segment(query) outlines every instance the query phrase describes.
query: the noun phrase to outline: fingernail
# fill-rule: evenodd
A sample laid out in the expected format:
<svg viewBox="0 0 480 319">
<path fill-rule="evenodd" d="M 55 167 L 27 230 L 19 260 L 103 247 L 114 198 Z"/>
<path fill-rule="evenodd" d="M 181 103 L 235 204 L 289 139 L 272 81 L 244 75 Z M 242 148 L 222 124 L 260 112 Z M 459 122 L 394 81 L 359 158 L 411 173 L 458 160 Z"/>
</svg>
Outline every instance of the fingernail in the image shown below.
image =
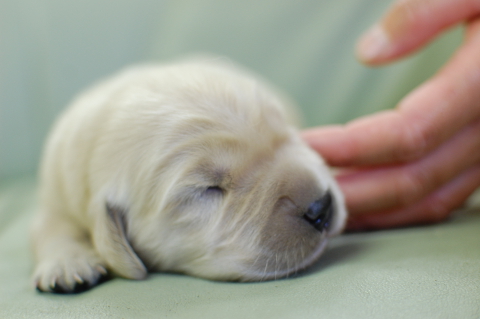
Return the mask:
<svg viewBox="0 0 480 319">
<path fill-rule="evenodd" d="M 389 47 L 390 43 L 389 39 L 383 28 L 379 25 L 375 25 L 375 26 L 368 30 L 360 39 L 357 46 L 357 56 L 361 61 L 368 62 L 372 62 L 376 60 L 380 57 L 385 54 L 386 49 Z"/>
</svg>

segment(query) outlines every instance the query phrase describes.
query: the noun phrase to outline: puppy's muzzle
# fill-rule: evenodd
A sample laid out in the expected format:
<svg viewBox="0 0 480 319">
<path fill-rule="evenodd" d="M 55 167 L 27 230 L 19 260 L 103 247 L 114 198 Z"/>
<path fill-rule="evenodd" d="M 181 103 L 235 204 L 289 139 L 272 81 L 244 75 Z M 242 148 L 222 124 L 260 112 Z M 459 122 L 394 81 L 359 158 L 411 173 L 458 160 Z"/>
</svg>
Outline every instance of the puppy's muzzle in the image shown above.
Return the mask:
<svg viewBox="0 0 480 319">
<path fill-rule="evenodd" d="M 319 231 L 328 230 L 331 224 L 333 217 L 335 208 L 331 194 L 329 190 L 323 197 L 317 200 L 310 205 L 308 209 L 303 216 L 305 220 L 306 220 Z"/>
</svg>

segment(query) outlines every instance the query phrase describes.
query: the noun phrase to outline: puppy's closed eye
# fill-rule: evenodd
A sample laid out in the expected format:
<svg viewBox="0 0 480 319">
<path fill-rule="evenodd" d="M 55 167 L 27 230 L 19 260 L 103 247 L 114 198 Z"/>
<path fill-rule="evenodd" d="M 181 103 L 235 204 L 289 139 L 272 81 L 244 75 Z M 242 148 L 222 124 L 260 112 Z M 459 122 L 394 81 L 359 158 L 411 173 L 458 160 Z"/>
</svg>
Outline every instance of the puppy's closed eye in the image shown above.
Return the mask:
<svg viewBox="0 0 480 319">
<path fill-rule="evenodd" d="M 221 187 L 217 185 L 212 185 L 214 186 L 208 186 L 205 190 L 204 194 L 207 196 L 215 196 L 215 197 L 219 196 L 223 196 L 225 192 L 225 190 Z"/>
</svg>

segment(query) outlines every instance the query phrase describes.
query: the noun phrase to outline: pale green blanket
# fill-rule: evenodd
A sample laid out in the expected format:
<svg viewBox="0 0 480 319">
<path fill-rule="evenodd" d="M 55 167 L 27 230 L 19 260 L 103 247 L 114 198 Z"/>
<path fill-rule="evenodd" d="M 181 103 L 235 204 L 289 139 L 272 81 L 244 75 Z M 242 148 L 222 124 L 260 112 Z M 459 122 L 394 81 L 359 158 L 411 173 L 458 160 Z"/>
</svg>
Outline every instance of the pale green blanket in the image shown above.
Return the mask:
<svg viewBox="0 0 480 319">
<path fill-rule="evenodd" d="M 180 275 L 166 274 L 153 274 L 143 281 L 113 279 L 87 292 L 76 295 L 57 295 L 35 292 L 30 279 L 32 264 L 28 240 L 28 226 L 34 206 L 34 186 L 32 178 L 24 178 L 9 182 L 0 189 L 0 318 L 219 318 L 252 318 L 370 318 L 480 318 L 480 209 L 470 210 L 457 214 L 447 223 L 432 226 L 380 232 L 344 235 L 334 240 L 321 260 L 306 272 L 288 279 L 258 283 L 234 283 L 214 282 Z"/>
</svg>

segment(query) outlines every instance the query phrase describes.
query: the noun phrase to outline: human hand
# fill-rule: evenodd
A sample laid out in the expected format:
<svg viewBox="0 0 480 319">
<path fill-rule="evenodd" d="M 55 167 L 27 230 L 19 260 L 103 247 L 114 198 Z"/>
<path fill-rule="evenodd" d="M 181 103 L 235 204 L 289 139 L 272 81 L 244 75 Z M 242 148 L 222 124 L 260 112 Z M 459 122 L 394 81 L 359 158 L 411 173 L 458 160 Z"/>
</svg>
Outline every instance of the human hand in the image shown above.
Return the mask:
<svg viewBox="0 0 480 319">
<path fill-rule="evenodd" d="M 447 28 L 456 24 L 465 23 L 466 31 L 464 42 L 453 56 L 439 72 L 408 95 L 393 109 L 355 120 L 343 126 L 330 126 L 311 129 L 302 133 L 305 140 L 326 159 L 329 164 L 343 169 L 337 178 L 344 193 L 351 216 L 347 229 L 354 230 L 387 228 L 440 221 L 448 217 L 452 210 L 459 207 L 480 185 L 480 2 L 476 0 L 399 0 L 390 9 L 378 24 L 369 31 L 358 43 L 357 54 L 361 61 L 372 66 L 391 62 L 416 50 Z"/>
</svg>

